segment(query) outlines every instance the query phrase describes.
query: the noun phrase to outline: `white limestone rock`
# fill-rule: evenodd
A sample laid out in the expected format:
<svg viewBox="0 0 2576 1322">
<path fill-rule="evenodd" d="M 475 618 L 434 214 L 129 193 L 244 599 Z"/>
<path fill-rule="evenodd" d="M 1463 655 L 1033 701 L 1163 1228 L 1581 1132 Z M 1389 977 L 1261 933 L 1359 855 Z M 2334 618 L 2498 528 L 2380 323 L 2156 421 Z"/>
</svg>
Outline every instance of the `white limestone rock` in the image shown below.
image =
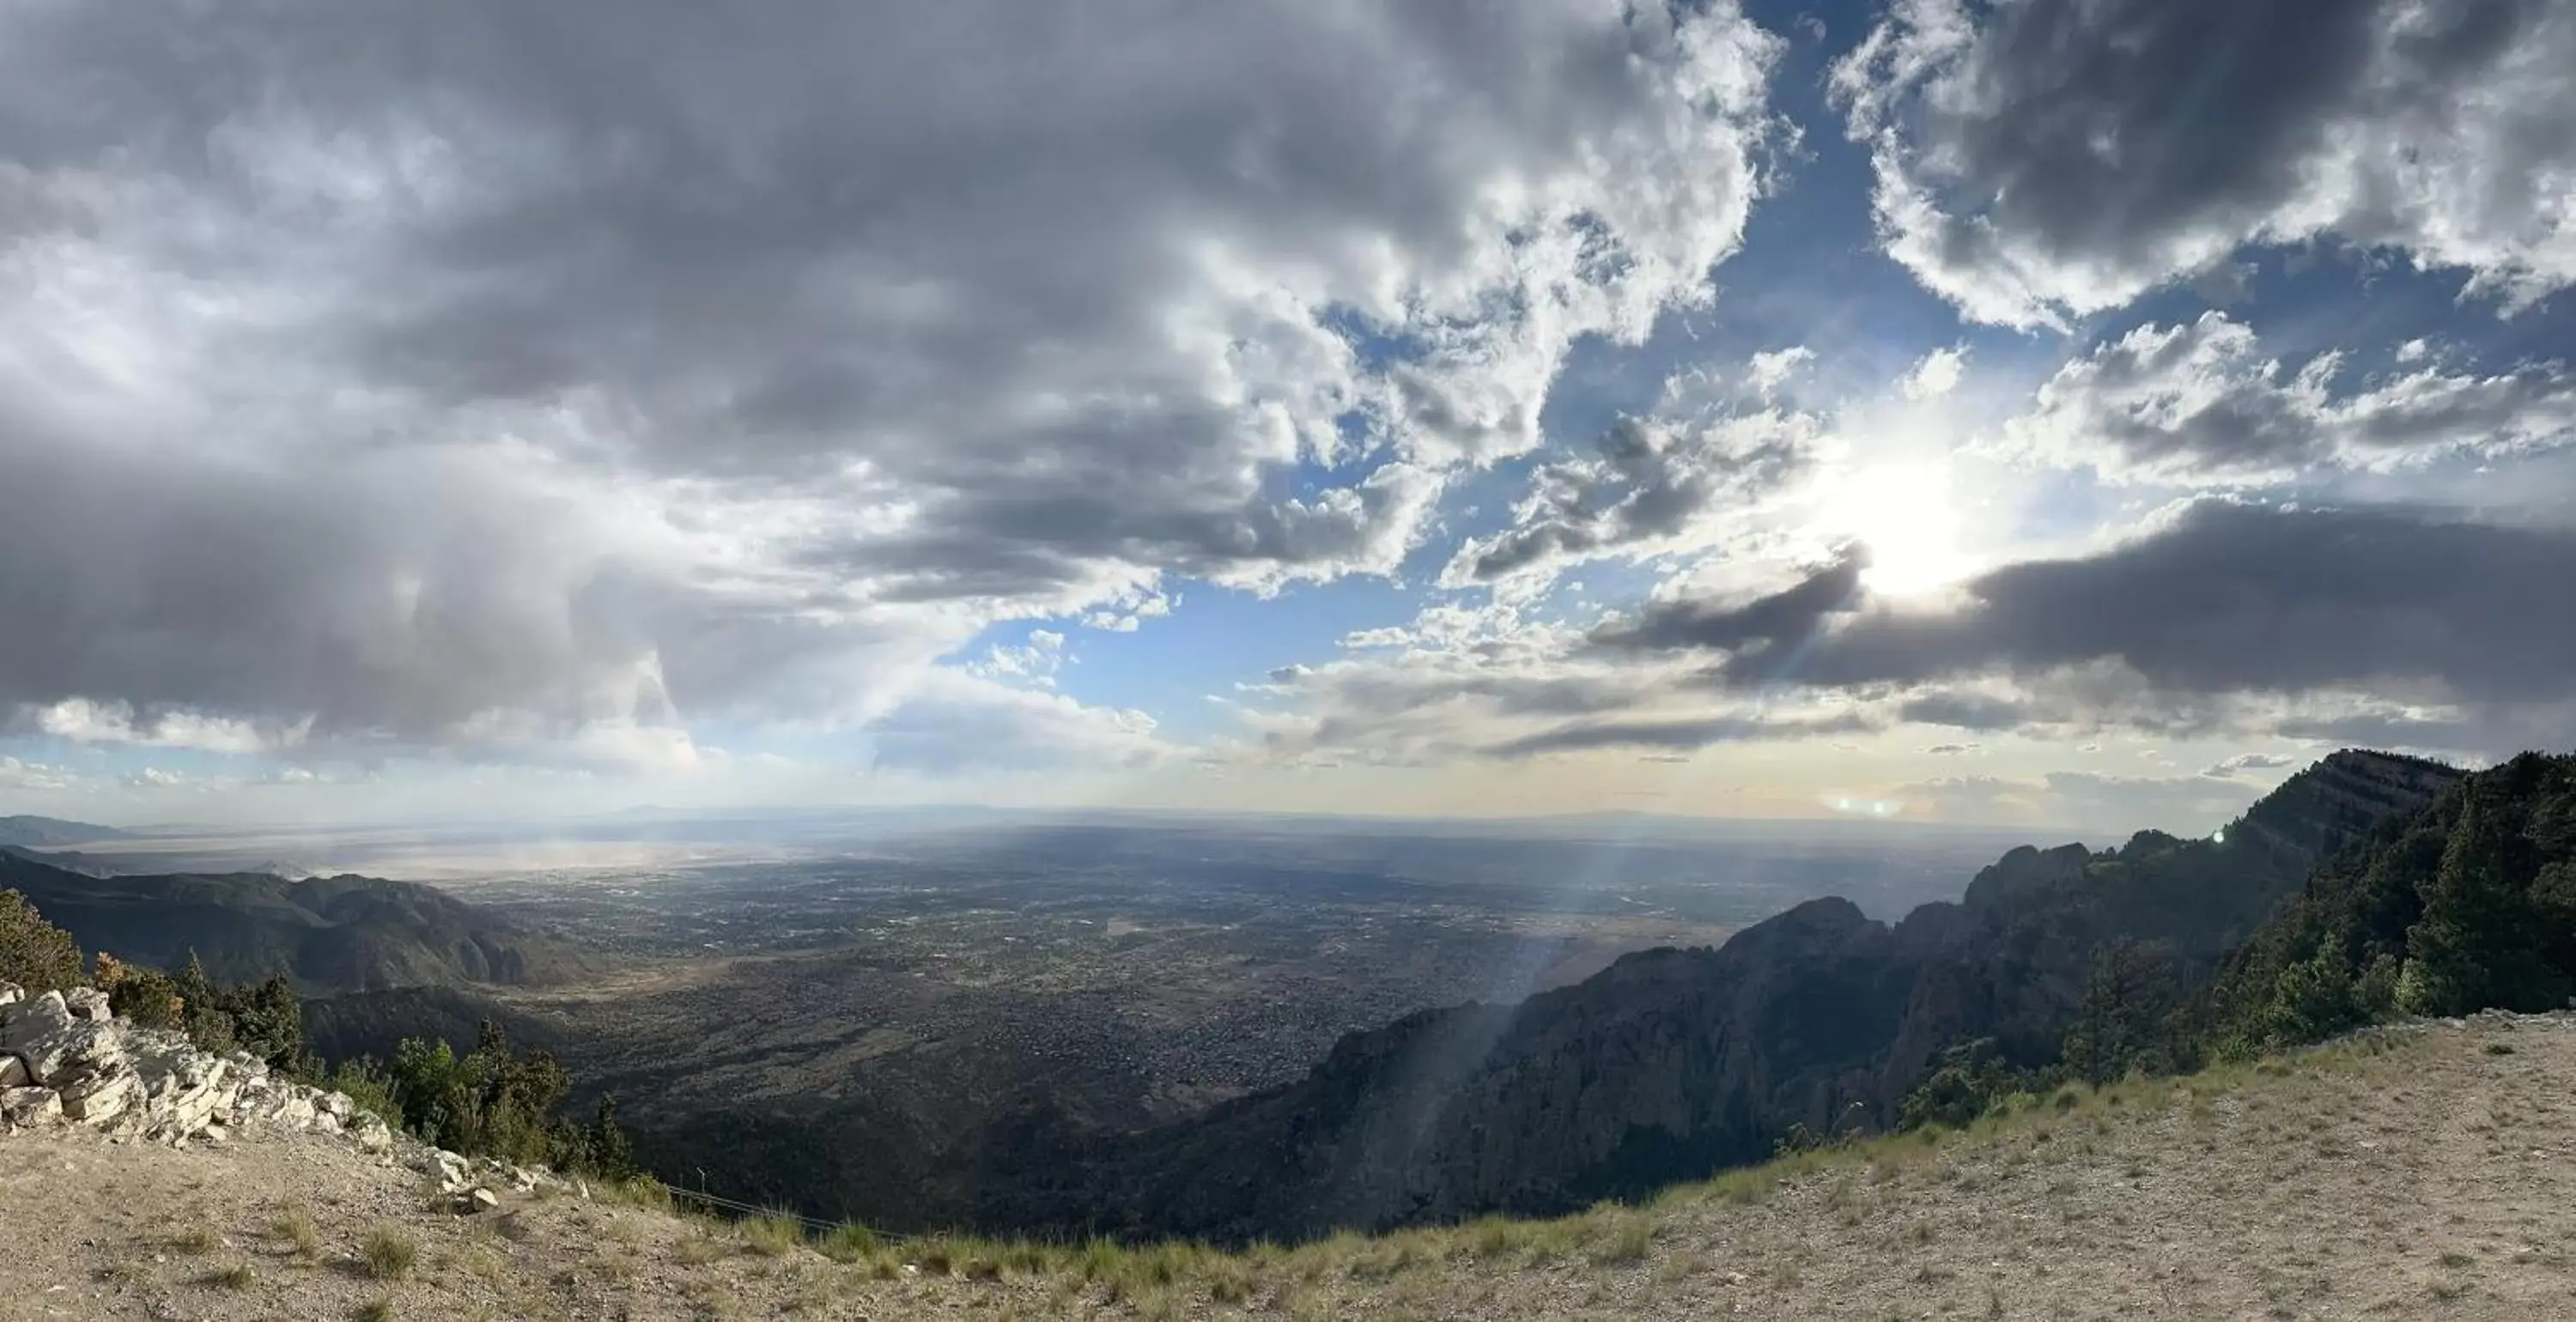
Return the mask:
<svg viewBox="0 0 2576 1322">
<path fill-rule="evenodd" d="M 0 1051 L 17 1055 L 37 1084 L 49 1084 L 70 1072 L 104 1073 L 123 1062 L 124 1027 L 112 1021 L 89 1020 L 75 1017 L 61 992 L 47 992 L 42 996 L 14 1007 L 0 1026 Z"/>
<path fill-rule="evenodd" d="M 78 987 L 65 994 L 66 1009 L 74 1018 L 94 1022 L 102 1022 L 112 1018 L 111 1000 L 107 994 L 94 988 Z"/>
<path fill-rule="evenodd" d="M 69 1119 L 94 1127 L 104 1128 L 126 1115 L 141 1099 L 141 1089 L 133 1072 L 121 1064 L 115 1069 L 85 1075 L 61 1086 L 57 1091 L 63 1114 Z"/>
<path fill-rule="evenodd" d="M 22 1128 L 58 1122 L 62 1119 L 63 1109 L 59 1095 L 50 1089 L 36 1086 L 23 1086 L 0 1092 L 0 1121 L 5 1121 L 9 1126 Z"/>
</svg>

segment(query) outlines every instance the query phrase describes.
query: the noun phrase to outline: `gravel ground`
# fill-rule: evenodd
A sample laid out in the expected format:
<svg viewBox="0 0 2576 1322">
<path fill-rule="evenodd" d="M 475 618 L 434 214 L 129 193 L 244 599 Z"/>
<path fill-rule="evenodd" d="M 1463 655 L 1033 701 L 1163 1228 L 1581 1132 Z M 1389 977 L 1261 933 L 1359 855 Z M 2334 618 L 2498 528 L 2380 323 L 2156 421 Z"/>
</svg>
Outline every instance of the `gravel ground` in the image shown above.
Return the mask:
<svg viewBox="0 0 2576 1322">
<path fill-rule="evenodd" d="M 907 1245 L 849 1264 L 664 1212 L 568 1196 L 515 1202 L 476 1217 L 444 1211 L 413 1176 L 330 1139 L 292 1134 L 182 1152 L 73 1134 L 0 1139 L 0 1211 L 11 1227 L 0 1317 L 200 1319 L 1281 1317 L 1286 1318 L 2031 1318 L 2576 1318 L 2576 1020 L 2499 1017 L 2419 1028 L 2221 1078 L 2121 1088 L 1932 1144 L 1911 1137 L 1674 1196 L 1649 1209 L 1606 1209 L 1566 1222 L 1465 1227 L 1230 1257 L 1177 1255 L 1168 1273 L 1144 1264 L 999 1266 L 995 1280 L 941 1274 L 938 1253 Z M 963 1272 L 979 1250 L 950 1254 Z"/>
</svg>

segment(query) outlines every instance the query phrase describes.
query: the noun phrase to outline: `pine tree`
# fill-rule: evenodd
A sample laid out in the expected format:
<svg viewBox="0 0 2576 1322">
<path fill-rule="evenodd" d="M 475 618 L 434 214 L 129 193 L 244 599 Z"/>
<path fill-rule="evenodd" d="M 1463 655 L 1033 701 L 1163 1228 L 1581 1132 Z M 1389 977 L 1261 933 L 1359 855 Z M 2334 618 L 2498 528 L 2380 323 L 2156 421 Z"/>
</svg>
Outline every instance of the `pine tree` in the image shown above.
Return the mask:
<svg viewBox="0 0 2576 1322">
<path fill-rule="evenodd" d="M 52 990 L 67 990 L 81 984 L 83 956 L 71 935 L 47 921 L 15 890 L 0 890 L 0 981 L 14 982 L 31 994 Z"/>
<path fill-rule="evenodd" d="M 2083 1078 L 2098 1083 L 2114 1080 L 2136 1068 L 2158 1073 L 2173 1068 L 2162 1026 L 2178 998 L 2170 951 L 2123 939 L 2106 944 L 2097 953 L 2075 1020 L 2063 1039 L 2062 1054 L 2067 1067 Z"/>
<path fill-rule="evenodd" d="M 2426 888 L 2424 914 L 2408 934 L 2408 958 L 2397 989 L 2400 1008 L 2422 1015 L 2455 1015 L 2491 1006 L 2528 1011 L 2564 1005 L 2569 979 L 2544 958 L 2539 918 L 2526 888 L 2533 873 L 2511 814 L 2491 802 L 2483 790 L 2470 793 L 2453 828 L 2431 886 Z"/>
</svg>

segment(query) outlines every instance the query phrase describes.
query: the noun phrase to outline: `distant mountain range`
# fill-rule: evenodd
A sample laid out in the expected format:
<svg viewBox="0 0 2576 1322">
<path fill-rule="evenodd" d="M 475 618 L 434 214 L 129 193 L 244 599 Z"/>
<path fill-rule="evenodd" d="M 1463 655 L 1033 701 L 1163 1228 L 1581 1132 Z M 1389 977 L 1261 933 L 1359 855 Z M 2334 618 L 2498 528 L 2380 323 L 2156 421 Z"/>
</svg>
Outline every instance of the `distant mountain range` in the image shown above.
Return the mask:
<svg viewBox="0 0 2576 1322">
<path fill-rule="evenodd" d="M 72 846 L 133 838 L 128 833 L 116 829 L 85 823 L 32 815 L 0 816 L 0 845 L 40 849 Z"/>
<path fill-rule="evenodd" d="M 1558 1213 L 1762 1157 L 1795 1124 L 1823 1134 L 1855 1122 L 1881 1128 L 1946 1049 L 1979 1040 L 2020 1064 L 2053 1059 L 2082 998 L 2097 949 L 2112 939 L 2157 943 L 2186 976 L 2205 976 L 2297 891 L 2317 864 L 2385 819 L 2423 808 L 2462 774 L 2435 762 L 2347 750 L 2294 777 L 2209 841 L 2142 831 L 2118 850 L 2016 848 L 1977 876 L 1961 902 L 1925 904 L 1891 927 L 1839 899 L 1816 900 L 1741 932 L 1721 948 L 1634 953 L 1589 980 L 1517 1003 L 1435 1009 L 1344 1039 L 1304 1080 L 1227 1103 L 1184 1123 L 1136 1134 L 1086 1137 L 1040 1114 L 980 1152 L 978 1225 L 1080 1233 L 1101 1230 L 1243 1240 L 1456 1219 L 1487 1212 Z"/>
<path fill-rule="evenodd" d="M 19 890 L 47 919 L 71 932 L 83 948 L 173 969 L 194 953 L 218 982 L 249 981 L 283 972 L 308 994 L 474 983 L 549 984 L 575 980 L 587 971 L 581 955 L 504 917 L 425 885 L 350 875 L 292 881 L 264 873 L 91 876 L 60 867 L 25 850 L 0 850 L 0 889 Z"/>
</svg>

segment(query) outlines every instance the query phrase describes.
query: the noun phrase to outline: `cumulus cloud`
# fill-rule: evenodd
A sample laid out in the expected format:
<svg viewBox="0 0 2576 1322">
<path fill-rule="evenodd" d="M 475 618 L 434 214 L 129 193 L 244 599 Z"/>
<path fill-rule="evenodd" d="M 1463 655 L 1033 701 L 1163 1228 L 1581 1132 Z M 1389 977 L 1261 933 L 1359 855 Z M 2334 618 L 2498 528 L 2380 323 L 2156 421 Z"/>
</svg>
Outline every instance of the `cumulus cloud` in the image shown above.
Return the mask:
<svg viewBox="0 0 2576 1322">
<path fill-rule="evenodd" d="M 2202 775 L 2214 778 L 2232 778 L 2249 771 L 2265 771 L 2297 766 L 2303 760 L 2295 756 L 2278 754 L 2242 753 L 2222 760 L 2203 771 Z"/>
<path fill-rule="evenodd" d="M 130 730 L 305 729 L 312 748 L 403 745 L 517 754 L 546 741 L 638 744 L 670 757 L 702 719 L 884 721 L 991 620 L 1045 615 L 1132 629 L 1171 573 L 1255 588 L 1395 568 L 1455 467 L 1526 450 L 1559 360 L 1578 337 L 1638 341 L 1666 309 L 1702 304 L 1761 187 L 1765 81 L 1777 46 L 1732 7 L 1528 0 L 1498 5 L 1118 6 L 1033 15 L 1024 5 L 769 5 L 754 24 L 682 5 L 280 3 L 211 28 L 179 0 L 12 6 L 0 27 L 0 473 L 47 496 L 0 522 L 0 711 L 124 705 Z"/>
<path fill-rule="evenodd" d="M 1919 401 L 1945 396 L 1956 388 L 1964 373 L 1966 351 L 1956 346 L 1932 351 L 1914 364 L 1899 384 L 1906 399 Z"/>
<path fill-rule="evenodd" d="M 1765 412 L 1698 425 L 1621 417 L 1596 440 L 1593 454 L 1540 465 L 1532 474 L 1530 492 L 1513 511 L 1513 525 L 1500 533 L 1464 541 L 1444 572 L 1442 583 L 1455 587 L 1525 573 L 1546 573 L 1609 554 L 1639 558 L 1703 544 L 1712 531 L 1707 516 L 1776 489 L 1807 467 L 1817 424 L 1811 416 Z"/>
<path fill-rule="evenodd" d="M 1009 686 L 947 670 L 929 676 L 916 696 L 867 728 L 876 769 L 945 776 L 1088 768 L 1143 769 L 1178 756 L 1177 750 L 1157 735 L 1155 719 L 1141 711 L 1087 707 L 1061 695 Z"/>
<path fill-rule="evenodd" d="M 23 760 L 14 756 L 0 755 L 0 788 L 14 792 L 39 793 L 63 792 L 79 788 L 87 783 L 88 778 L 60 765 Z"/>
<path fill-rule="evenodd" d="M 1705 682 L 1732 690 L 1786 685 L 1882 694 L 1909 684 L 1928 687 L 1899 708 L 1906 717 L 1986 728 L 2024 722 L 2050 700 L 2075 710 L 2225 725 L 2243 712 L 2224 701 L 2243 696 L 2364 696 L 2493 712 L 2576 700 L 2576 677 L 2563 662 L 2576 645 L 2576 614 L 2564 609 L 2565 584 L 2576 574 L 2576 534 L 2554 529 L 2493 526 L 2411 508 L 2301 509 L 2200 500 L 2172 508 L 2141 536 L 2088 556 L 2012 564 L 1964 582 L 1954 603 L 1897 606 L 1868 598 L 1847 560 L 1772 595 L 1739 605 L 1670 597 L 1596 631 L 1595 644 L 1613 652 L 1710 656 Z M 2036 694 L 1941 690 L 1938 683 L 1994 676 L 2027 680 Z"/>
<path fill-rule="evenodd" d="M 171 711 L 139 720 L 130 705 L 119 703 L 102 704 L 76 697 L 33 710 L 28 716 L 36 733 L 91 744 L 121 744 L 194 749 L 216 752 L 256 752 L 272 746 L 272 738 L 247 722 L 204 717 L 188 711 Z M 293 743 L 301 739 L 301 726 L 274 732 L 274 743 Z"/>
<path fill-rule="evenodd" d="M 1889 253 L 1973 319 L 2029 327 L 2120 305 L 2160 284 L 2221 268 L 2241 245 L 2330 239 L 2360 248 L 2391 248 L 2420 266 L 2465 269 L 2467 290 L 2511 310 L 2576 281 L 2576 214 L 2564 202 L 2576 177 L 2576 80 L 2576 11 L 2556 0 L 2367 0 L 2323 6 L 2298 0 L 2107 0 L 2084 4 L 1901 0 L 1830 76 L 1851 137 L 1872 154 L 1878 224 Z"/>
<path fill-rule="evenodd" d="M 2037 391 L 2031 411 L 2007 423 L 2003 452 L 2059 464 L 2089 464 L 2114 479 L 2177 482 L 2277 482 L 2324 466 L 2381 467 L 2463 453 L 2491 456 L 2566 444 L 2576 433 L 2576 378 L 2555 362 L 2479 377 L 2422 365 L 2339 394 L 2333 384 L 2343 361 L 2337 353 L 2319 355 L 2294 373 L 2265 352 L 2251 328 L 2213 311 L 2188 324 L 2142 326 L 2066 363 Z"/>
</svg>

